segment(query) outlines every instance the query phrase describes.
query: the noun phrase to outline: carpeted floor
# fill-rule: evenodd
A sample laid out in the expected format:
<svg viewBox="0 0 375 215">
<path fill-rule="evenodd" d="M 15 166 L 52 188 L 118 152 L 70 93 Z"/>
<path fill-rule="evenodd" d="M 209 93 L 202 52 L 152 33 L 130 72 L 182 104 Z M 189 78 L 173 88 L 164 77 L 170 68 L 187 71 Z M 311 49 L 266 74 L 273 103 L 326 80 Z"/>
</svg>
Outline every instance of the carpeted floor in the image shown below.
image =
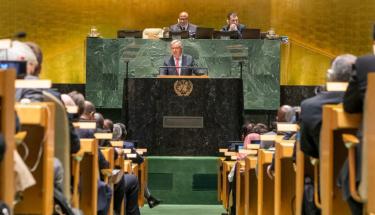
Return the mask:
<svg viewBox="0 0 375 215">
<path fill-rule="evenodd" d="M 150 209 L 146 204 L 141 210 L 141 214 L 144 215 L 220 215 L 225 212 L 222 205 L 160 205 L 152 209 Z"/>
</svg>

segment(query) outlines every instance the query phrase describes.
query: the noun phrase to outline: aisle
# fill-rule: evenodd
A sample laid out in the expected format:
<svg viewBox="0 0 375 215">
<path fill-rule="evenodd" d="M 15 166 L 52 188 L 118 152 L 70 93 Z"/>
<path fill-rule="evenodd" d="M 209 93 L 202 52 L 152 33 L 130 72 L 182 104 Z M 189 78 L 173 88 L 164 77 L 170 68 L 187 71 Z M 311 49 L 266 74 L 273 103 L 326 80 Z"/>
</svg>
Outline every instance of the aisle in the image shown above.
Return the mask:
<svg viewBox="0 0 375 215">
<path fill-rule="evenodd" d="M 146 205 L 144 206 L 146 207 L 141 208 L 141 214 L 144 215 L 220 215 L 225 212 L 222 206 L 223 205 L 160 205 L 155 208 L 151 209 Z"/>
</svg>

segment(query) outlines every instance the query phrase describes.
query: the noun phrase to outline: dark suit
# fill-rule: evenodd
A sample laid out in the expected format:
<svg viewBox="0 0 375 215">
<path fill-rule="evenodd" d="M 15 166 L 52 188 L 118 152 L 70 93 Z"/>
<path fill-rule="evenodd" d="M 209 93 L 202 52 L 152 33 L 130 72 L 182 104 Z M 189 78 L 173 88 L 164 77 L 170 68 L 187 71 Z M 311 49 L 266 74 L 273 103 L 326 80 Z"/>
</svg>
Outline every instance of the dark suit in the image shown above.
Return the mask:
<svg viewBox="0 0 375 215">
<path fill-rule="evenodd" d="M 240 25 L 237 25 L 237 29 L 238 37 L 241 38 L 242 38 L 242 33 L 245 28 L 246 30 L 246 26 L 242 24 L 238 24 Z M 229 25 L 225 25 L 227 26 L 223 26 L 221 30 L 223 32 L 229 32 Z"/>
<path fill-rule="evenodd" d="M 160 72 L 160 75 L 178 75 L 175 67 L 176 67 L 173 55 L 164 59 L 164 63 L 163 66 L 167 67 L 171 67 L 169 68 L 162 68 Z M 192 56 L 183 54 L 182 57 L 181 67 L 195 67 L 194 58 L 193 60 Z M 201 75 L 197 70 L 190 68 L 181 68 L 180 73 L 180 75 L 185 76 L 189 76 L 193 74 L 193 73 L 197 75 Z"/>
<path fill-rule="evenodd" d="M 322 121 L 322 106 L 326 104 L 337 104 L 342 102 L 344 94 L 344 92 L 327 92 L 323 91 L 315 96 L 306 100 L 302 101 L 301 106 L 301 110 L 300 121 L 301 119 L 300 138 L 301 150 L 306 154 L 315 158 L 319 158 L 319 143 L 320 133 Z"/>
<path fill-rule="evenodd" d="M 355 66 L 355 72 L 352 76 L 348 87 L 344 97 L 344 108 L 346 112 L 353 113 L 362 113 L 364 105 L 364 100 L 367 87 L 367 74 L 370 72 L 375 72 L 375 56 L 373 55 L 359 57 L 356 61 Z M 349 205 L 351 208 L 353 214 L 362 214 L 362 204 L 356 202 L 350 197 L 349 182 L 348 163 L 346 161 L 340 173 L 339 182 L 341 185 L 344 199 L 348 200 Z M 356 179 L 357 183 L 359 183 L 361 179 L 361 157 L 362 147 L 361 143 L 356 146 L 356 167 L 357 171 L 356 174 L 357 178 Z M 362 128 L 360 128 L 358 133 L 358 137 L 362 143 Z"/>
<path fill-rule="evenodd" d="M 184 29 L 181 25 L 177 24 L 173 25 L 170 26 L 170 31 L 173 32 L 180 32 L 184 30 L 187 31 L 189 31 L 189 37 L 193 37 L 196 33 L 197 25 L 196 25 L 189 23 L 188 24 L 188 25 L 186 29 Z"/>
</svg>

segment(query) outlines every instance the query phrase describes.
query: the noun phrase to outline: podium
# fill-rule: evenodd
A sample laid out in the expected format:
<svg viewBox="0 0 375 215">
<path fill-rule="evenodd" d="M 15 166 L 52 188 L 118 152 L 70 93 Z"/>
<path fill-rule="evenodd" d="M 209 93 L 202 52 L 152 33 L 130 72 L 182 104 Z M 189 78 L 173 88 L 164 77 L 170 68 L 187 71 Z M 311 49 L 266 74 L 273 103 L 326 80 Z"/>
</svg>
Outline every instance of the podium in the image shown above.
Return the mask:
<svg viewBox="0 0 375 215">
<path fill-rule="evenodd" d="M 183 156 L 212 156 L 217 155 L 218 149 L 226 146 L 226 142 L 232 140 L 239 140 L 242 122 L 243 98 L 242 80 L 238 78 L 209 78 L 202 76 L 160 76 L 160 78 L 133 78 L 125 79 L 123 98 L 123 115 L 129 131 L 128 139 L 138 140 L 138 147 L 148 147 L 150 155 Z"/>
</svg>

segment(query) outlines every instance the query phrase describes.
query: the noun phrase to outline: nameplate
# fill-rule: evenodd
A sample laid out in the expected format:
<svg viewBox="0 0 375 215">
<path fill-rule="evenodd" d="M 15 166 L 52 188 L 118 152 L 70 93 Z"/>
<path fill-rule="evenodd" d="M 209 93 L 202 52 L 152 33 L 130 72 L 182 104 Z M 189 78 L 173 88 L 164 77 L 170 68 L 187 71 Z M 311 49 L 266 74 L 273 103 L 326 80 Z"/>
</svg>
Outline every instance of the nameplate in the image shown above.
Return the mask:
<svg viewBox="0 0 375 215">
<path fill-rule="evenodd" d="M 87 121 L 87 122 L 80 121 L 82 122 L 74 122 L 73 125 L 75 128 L 90 130 L 91 129 L 96 129 L 96 122 L 92 121 L 94 122 Z"/>
<path fill-rule="evenodd" d="M 348 86 L 348 82 L 328 82 L 327 81 L 326 86 L 327 91 L 334 91 L 345 92 Z"/>
<path fill-rule="evenodd" d="M 164 116 L 163 119 L 163 128 L 203 128 L 203 117 L 198 117 L 180 116 Z"/>
<path fill-rule="evenodd" d="M 129 158 L 136 158 L 137 156 L 137 155 L 132 153 L 130 154 L 126 154 L 126 157 Z"/>
<path fill-rule="evenodd" d="M 193 76 L 186 76 L 170 75 L 158 75 L 157 78 L 171 78 L 169 79 L 178 78 L 193 79 L 207 79 L 208 77 L 207 75 L 195 76 L 191 75 Z"/>
<path fill-rule="evenodd" d="M 35 89 L 35 88 L 40 89 L 47 89 L 51 88 L 52 84 L 51 80 L 16 80 L 15 83 L 15 88 L 19 88 L 18 89 L 22 88 Z"/>
<path fill-rule="evenodd" d="M 267 134 L 265 135 L 260 135 L 260 140 L 263 141 L 275 141 L 277 136 L 278 135 L 272 134 L 268 134 L 270 135 Z"/>
<path fill-rule="evenodd" d="M 277 123 L 277 131 L 280 132 L 296 132 L 298 130 L 298 126 L 297 124 L 287 123 Z"/>
<path fill-rule="evenodd" d="M 131 153 L 131 149 L 123 149 L 123 153 L 126 154 L 127 154 Z"/>
<path fill-rule="evenodd" d="M 108 140 L 112 139 L 113 135 L 112 133 L 95 133 L 94 136 L 96 139 L 104 139 Z"/>
<path fill-rule="evenodd" d="M 67 104 L 66 109 L 67 113 L 73 114 L 78 113 L 78 106 L 68 105 Z"/>
<path fill-rule="evenodd" d="M 113 147 L 118 147 L 122 148 L 124 143 L 123 141 L 110 141 L 110 142 Z"/>
</svg>

